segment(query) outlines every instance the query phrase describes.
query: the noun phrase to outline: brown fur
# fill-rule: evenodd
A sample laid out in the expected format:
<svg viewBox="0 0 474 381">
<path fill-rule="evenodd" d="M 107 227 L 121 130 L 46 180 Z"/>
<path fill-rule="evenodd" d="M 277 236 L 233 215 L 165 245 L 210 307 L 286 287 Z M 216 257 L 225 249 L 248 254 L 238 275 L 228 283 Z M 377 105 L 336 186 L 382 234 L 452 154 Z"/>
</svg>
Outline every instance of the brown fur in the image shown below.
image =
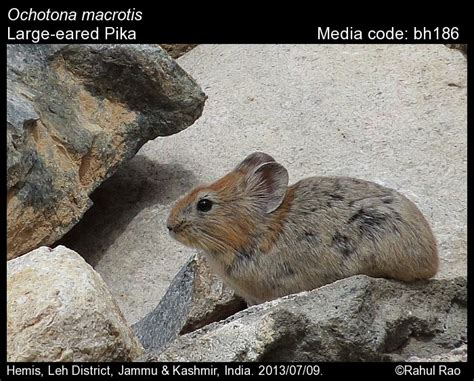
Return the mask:
<svg viewBox="0 0 474 381">
<path fill-rule="evenodd" d="M 281 205 L 274 213 L 274 218 L 269 220 L 269 227 L 263 236 L 259 247 L 259 251 L 264 254 L 269 252 L 275 244 L 278 238 L 282 233 L 284 229 L 284 223 L 289 212 L 290 212 L 290 208 L 294 199 L 294 195 L 295 187 L 289 187 L 286 194 L 284 199 Z"/>
<path fill-rule="evenodd" d="M 302 180 L 288 188 L 286 170 L 269 155 L 261 153 L 251 154 L 235 169 L 214 183 L 194 189 L 174 204 L 167 222 L 173 236 L 183 244 L 203 250 L 215 271 L 232 287 L 251 304 L 258 303 L 285 295 L 315 288 L 342 278 L 359 274 L 397 279 L 408 282 L 433 277 L 439 268 L 436 241 L 428 223 L 415 204 L 396 191 L 371 182 L 350 178 L 313 177 Z M 195 206 L 202 197 L 213 201 L 212 210 L 200 213 Z"/>
</svg>

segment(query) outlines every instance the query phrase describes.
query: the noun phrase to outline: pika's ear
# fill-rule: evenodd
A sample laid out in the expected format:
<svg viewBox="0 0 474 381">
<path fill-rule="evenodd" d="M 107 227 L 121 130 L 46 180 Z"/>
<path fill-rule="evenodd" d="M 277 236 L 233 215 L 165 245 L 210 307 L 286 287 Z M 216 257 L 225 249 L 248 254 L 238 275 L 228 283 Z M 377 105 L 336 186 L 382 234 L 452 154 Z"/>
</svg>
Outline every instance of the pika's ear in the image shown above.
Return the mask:
<svg viewBox="0 0 474 381">
<path fill-rule="evenodd" d="M 235 169 L 237 171 L 241 171 L 245 173 L 248 173 L 264 163 L 275 162 L 274 158 L 267 154 L 262 152 L 254 152 L 246 157 Z"/>
<path fill-rule="evenodd" d="M 250 195 L 256 199 L 266 213 L 270 213 L 276 210 L 281 205 L 286 193 L 289 179 L 287 170 L 280 164 L 274 161 L 262 164 L 247 176 L 247 189 Z"/>
</svg>

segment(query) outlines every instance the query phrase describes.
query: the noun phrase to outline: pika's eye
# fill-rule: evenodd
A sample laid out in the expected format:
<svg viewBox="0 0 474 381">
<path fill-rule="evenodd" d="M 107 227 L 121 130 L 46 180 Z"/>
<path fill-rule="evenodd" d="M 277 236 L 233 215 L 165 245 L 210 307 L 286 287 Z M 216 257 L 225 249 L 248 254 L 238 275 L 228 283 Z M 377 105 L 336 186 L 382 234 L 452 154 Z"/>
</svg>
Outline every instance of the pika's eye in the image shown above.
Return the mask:
<svg viewBox="0 0 474 381">
<path fill-rule="evenodd" d="M 207 199 L 202 199 L 198 201 L 197 205 L 197 209 L 200 211 L 205 212 L 209 211 L 212 207 L 213 204 L 211 200 Z"/>
</svg>

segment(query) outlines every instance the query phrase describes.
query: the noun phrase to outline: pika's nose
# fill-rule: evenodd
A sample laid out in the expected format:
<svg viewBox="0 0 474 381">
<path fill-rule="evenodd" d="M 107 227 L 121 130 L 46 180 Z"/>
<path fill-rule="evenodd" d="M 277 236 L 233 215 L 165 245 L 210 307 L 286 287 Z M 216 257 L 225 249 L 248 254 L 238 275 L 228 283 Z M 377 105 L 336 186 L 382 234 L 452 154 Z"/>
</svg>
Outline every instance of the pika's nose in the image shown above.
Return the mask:
<svg viewBox="0 0 474 381">
<path fill-rule="evenodd" d="M 166 225 L 169 233 L 176 233 L 179 229 L 182 223 L 181 221 L 172 220 L 168 220 Z"/>
</svg>

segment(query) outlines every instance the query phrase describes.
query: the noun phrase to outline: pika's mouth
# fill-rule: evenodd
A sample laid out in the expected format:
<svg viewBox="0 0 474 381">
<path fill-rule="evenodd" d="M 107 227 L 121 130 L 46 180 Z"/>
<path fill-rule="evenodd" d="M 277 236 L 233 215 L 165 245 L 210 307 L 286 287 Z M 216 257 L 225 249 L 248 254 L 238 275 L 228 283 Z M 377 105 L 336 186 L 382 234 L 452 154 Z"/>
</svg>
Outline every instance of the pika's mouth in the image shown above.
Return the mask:
<svg viewBox="0 0 474 381">
<path fill-rule="evenodd" d="M 196 247 L 193 244 L 193 239 L 189 237 L 186 235 L 181 234 L 181 231 L 170 231 L 170 234 L 171 238 L 182 244 L 187 247 L 194 248 Z"/>
<path fill-rule="evenodd" d="M 173 231 L 169 231 L 169 234 L 171 238 L 180 243 L 186 245 L 186 241 L 183 237 L 183 236 L 178 233 L 180 232 Z"/>
<path fill-rule="evenodd" d="M 186 226 L 186 224 L 182 222 L 178 224 L 170 226 L 171 225 L 167 225 L 168 231 L 170 236 L 174 239 L 182 243 L 184 243 L 183 240 L 183 238 L 181 234 L 185 228 Z"/>
</svg>

